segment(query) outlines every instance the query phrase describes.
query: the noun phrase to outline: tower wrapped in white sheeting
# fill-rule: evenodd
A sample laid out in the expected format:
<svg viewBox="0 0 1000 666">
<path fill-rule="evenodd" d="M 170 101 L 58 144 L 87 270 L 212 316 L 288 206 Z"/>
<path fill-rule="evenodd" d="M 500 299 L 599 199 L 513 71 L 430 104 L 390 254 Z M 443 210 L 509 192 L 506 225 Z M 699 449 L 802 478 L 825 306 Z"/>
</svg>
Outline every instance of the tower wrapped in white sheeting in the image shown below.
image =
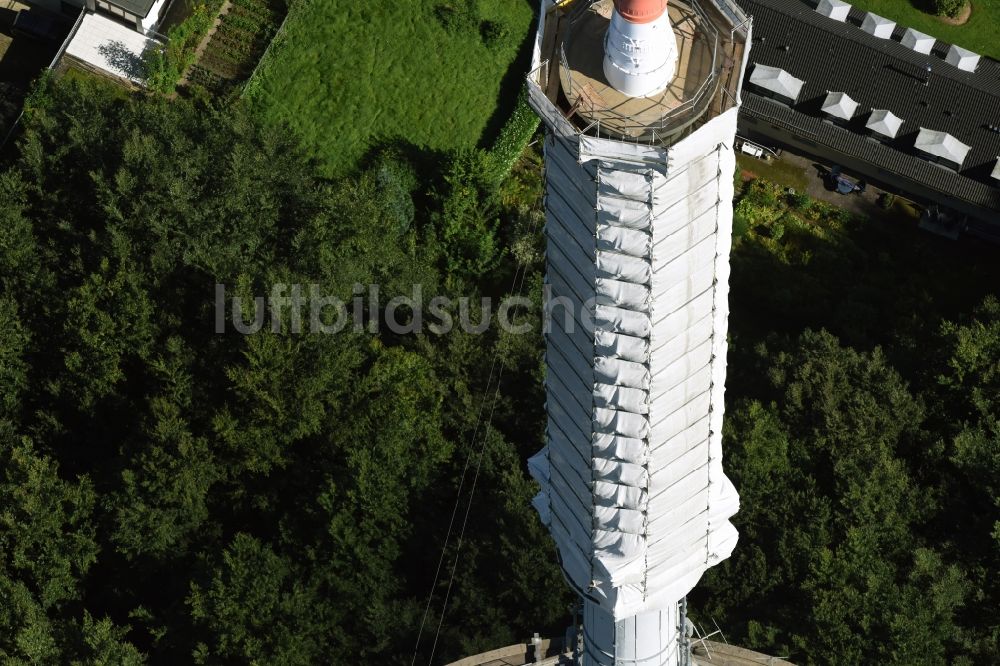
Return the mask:
<svg viewBox="0 0 1000 666">
<path fill-rule="evenodd" d="M 679 603 L 708 569 L 730 555 L 739 537 L 729 520 L 739 509 L 739 496 L 721 466 L 735 160 L 734 144 L 740 84 L 748 53 L 750 23 L 733 3 L 671 4 L 671 23 L 693 25 L 698 38 L 681 39 L 680 62 L 718 62 L 719 68 L 683 71 L 688 83 L 640 104 L 617 92 L 599 77 L 590 80 L 565 56 L 549 59 L 562 40 L 586 41 L 589 30 L 599 31 L 602 2 L 584 2 L 566 15 L 545 1 L 528 88 L 530 102 L 547 125 L 545 152 L 547 264 L 546 373 L 547 444 L 528 464 L 542 490 L 533 503 L 555 539 L 566 578 L 584 600 L 584 665 L 589 666 L 660 666 L 685 663 L 689 653 Z M 702 98 L 684 99 L 695 75 L 706 79 Z M 682 49 L 702 48 L 706 41 L 721 57 L 700 59 Z M 571 98 L 587 90 L 583 103 Z"/>
</svg>

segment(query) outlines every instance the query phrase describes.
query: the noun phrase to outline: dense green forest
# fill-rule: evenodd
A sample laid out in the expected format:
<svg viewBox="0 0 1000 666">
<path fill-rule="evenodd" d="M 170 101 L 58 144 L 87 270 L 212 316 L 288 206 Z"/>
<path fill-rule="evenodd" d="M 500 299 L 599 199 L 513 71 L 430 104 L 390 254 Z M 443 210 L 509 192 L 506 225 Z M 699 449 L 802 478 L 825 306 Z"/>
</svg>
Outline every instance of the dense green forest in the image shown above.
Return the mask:
<svg viewBox="0 0 1000 666">
<path fill-rule="evenodd" d="M 349 177 L 329 181 L 289 131 L 262 125 L 239 104 L 123 95 L 111 87 L 82 79 L 42 82 L 28 100 L 22 134 L 0 173 L 0 618 L 0 656 L 6 664 L 410 664 L 463 471 L 482 462 L 434 663 L 522 640 L 533 631 L 561 634 L 572 600 L 558 570 L 554 548 L 528 503 L 536 490 L 523 467 L 544 438 L 542 336 L 464 333 L 405 335 L 344 330 L 335 335 L 293 334 L 285 321 L 252 335 L 216 332 L 216 284 L 245 300 L 277 283 L 315 285 L 347 301 L 355 285 L 379 284 L 384 301 L 422 284 L 424 295 L 499 296 L 518 289 L 534 302 L 516 315 L 539 331 L 542 267 L 540 156 L 530 149 L 507 178 L 498 183 L 493 156 L 479 151 L 429 154 L 401 143 L 373 154 Z M 734 250 L 726 466 L 742 496 L 741 540 L 732 559 L 709 573 L 691 601 L 697 620 L 722 626 L 729 640 L 809 664 L 988 664 L 997 661 L 1000 626 L 1000 313 L 996 252 L 851 219 L 835 209 L 758 181 L 741 187 Z M 448 581 L 445 574 L 435 588 L 418 662 L 427 663 Z M 492 413 L 492 428 L 475 428 L 483 405 Z M 454 538 L 445 552 L 446 572 L 456 556 Z M 494 355 L 504 362 L 498 391 Z"/>
<path fill-rule="evenodd" d="M 725 466 L 741 495 L 741 512 L 733 519 L 742 536 L 732 558 L 708 573 L 691 598 L 697 616 L 709 627 L 714 619 L 735 641 L 806 664 L 986 664 L 1000 661 L 1000 308 L 1000 268 L 997 249 L 972 242 L 952 243 L 897 224 L 855 219 L 843 211 L 761 181 L 746 185 L 737 204 L 732 278 L 727 416 L 724 434 Z"/>
<path fill-rule="evenodd" d="M 266 132 L 241 109 L 151 98 L 124 98 L 111 86 L 68 80 L 40 87 L 29 101 L 17 159 L 2 175 L 2 285 L 3 471 L 0 480 L 0 655 L 34 663 L 163 663 L 357 664 L 409 661 L 464 460 L 481 445 L 470 441 L 498 339 L 456 331 L 446 336 L 373 336 L 348 329 L 335 335 L 215 333 L 215 283 L 229 285 L 233 293 L 266 294 L 273 282 L 315 284 L 346 299 L 355 283 L 380 285 L 384 300 L 422 283 L 426 294 L 506 293 L 519 263 L 506 247 L 519 246 L 522 260 L 536 260 L 537 210 L 520 207 L 505 191 L 487 192 L 476 154 L 455 156 L 454 163 L 418 165 L 441 179 L 418 181 L 414 165 L 389 152 L 357 177 L 325 182 L 288 133 Z M 542 404 L 537 339 L 522 335 L 503 344 L 505 393 L 497 404 L 478 485 L 475 520 L 468 531 L 438 655 L 517 641 L 525 627 L 561 625 L 568 601 L 548 540 L 528 504 L 534 492 L 521 463 L 542 434 Z M 537 270 L 525 290 L 541 298 Z M 537 187 L 514 179 L 505 189 Z"/>
</svg>

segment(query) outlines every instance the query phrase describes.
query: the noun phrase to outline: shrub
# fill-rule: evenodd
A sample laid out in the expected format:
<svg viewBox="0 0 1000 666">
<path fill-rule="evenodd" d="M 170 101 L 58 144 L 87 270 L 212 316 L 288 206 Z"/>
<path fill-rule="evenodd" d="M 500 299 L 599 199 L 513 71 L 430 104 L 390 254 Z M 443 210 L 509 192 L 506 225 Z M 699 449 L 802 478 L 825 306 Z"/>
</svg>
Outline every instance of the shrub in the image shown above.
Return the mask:
<svg viewBox="0 0 1000 666">
<path fill-rule="evenodd" d="M 472 33 L 479 27 L 478 13 L 474 0 L 458 0 L 454 3 L 443 3 L 435 7 L 435 14 L 442 27 L 448 32 L 453 34 Z"/>
<path fill-rule="evenodd" d="M 377 158 L 373 170 L 384 209 L 389 219 L 387 221 L 395 235 L 403 234 L 415 220 L 415 208 L 412 196 L 419 186 L 419 180 L 412 166 L 398 152 L 386 151 Z"/>
<path fill-rule="evenodd" d="M 170 31 L 167 44 L 161 47 L 148 50 L 144 56 L 145 81 L 150 89 L 166 94 L 172 92 L 186 69 L 194 63 L 197 46 L 214 22 L 216 13 L 203 4 L 196 7 L 189 17 Z"/>
<path fill-rule="evenodd" d="M 745 215 L 741 212 L 737 212 L 734 216 L 733 223 L 733 229 L 732 234 L 734 239 L 739 239 L 745 236 L 749 232 L 750 224 Z"/>
<path fill-rule="evenodd" d="M 771 227 L 770 232 L 771 238 L 775 241 L 780 241 L 784 237 L 785 233 L 785 227 L 783 221 L 776 221 Z"/>
<path fill-rule="evenodd" d="M 496 186 L 507 177 L 516 161 L 521 155 L 530 141 L 538 127 L 540 120 L 528 104 L 526 92 L 522 89 L 517 103 L 511 116 L 505 124 L 492 148 L 489 152 L 486 162 L 487 178 L 491 185 Z"/>
<path fill-rule="evenodd" d="M 497 222 L 494 207 L 490 205 L 490 164 L 489 153 L 477 150 L 466 150 L 454 154 L 444 175 L 445 186 L 437 194 L 441 201 L 441 212 L 433 214 L 435 230 L 442 247 L 446 274 L 451 278 L 472 279 L 496 267 L 501 257 L 501 252 L 496 235 Z"/>
<path fill-rule="evenodd" d="M 750 184 L 744 197 L 749 203 L 765 209 L 778 209 L 782 194 L 781 187 L 768 181 L 760 179 L 755 179 Z"/>
<path fill-rule="evenodd" d="M 808 210 L 812 203 L 812 200 L 810 196 L 804 193 L 798 192 L 790 192 L 787 197 L 788 203 L 792 207 L 803 211 Z"/>
<path fill-rule="evenodd" d="M 481 23 L 480 28 L 480 35 L 484 45 L 491 49 L 500 48 L 507 44 L 512 34 L 507 26 L 498 22 L 487 20 Z"/>
<path fill-rule="evenodd" d="M 965 7 L 967 0 L 932 0 L 935 13 L 940 16 L 946 16 L 952 18 L 957 17 Z"/>
</svg>

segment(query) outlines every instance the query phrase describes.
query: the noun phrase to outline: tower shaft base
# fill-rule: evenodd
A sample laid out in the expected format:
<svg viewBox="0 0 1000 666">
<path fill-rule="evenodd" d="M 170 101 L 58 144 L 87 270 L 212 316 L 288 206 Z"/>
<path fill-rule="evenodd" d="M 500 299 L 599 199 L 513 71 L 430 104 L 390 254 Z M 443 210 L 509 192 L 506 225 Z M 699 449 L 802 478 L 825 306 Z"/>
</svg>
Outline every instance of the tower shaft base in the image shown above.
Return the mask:
<svg viewBox="0 0 1000 666">
<path fill-rule="evenodd" d="M 582 666 L 681 666 L 681 646 L 680 616 L 678 603 L 662 610 L 648 612 L 615 621 L 612 615 L 593 602 L 584 599 L 584 651 Z"/>
</svg>

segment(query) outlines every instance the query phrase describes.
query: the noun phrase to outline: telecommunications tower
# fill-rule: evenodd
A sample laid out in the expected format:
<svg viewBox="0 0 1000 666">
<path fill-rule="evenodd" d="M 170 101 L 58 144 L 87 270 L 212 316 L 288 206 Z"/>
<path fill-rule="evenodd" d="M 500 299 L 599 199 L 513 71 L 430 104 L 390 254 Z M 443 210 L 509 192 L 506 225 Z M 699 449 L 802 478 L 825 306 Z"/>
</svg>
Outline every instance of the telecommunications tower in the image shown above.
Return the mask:
<svg viewBox="0 0 1000 666">
<path fill-rule="evenodd" d="M 682 666 L 690 661 L 683 601 L 705 570 L 729 556 L 739 538 L 729 519 L 740 506 L 737 491 L 723 473 L 721 439 L 724 400 L 736 125 L 742 77 L 750 44 L 750 21 L 731 0 L 649 0 L 543 0 L 528 88 L 530 103 L 546 124 L 545 155 L 548 312 L 546 339 L 547 445 L 528 463 L 542 490 L 533 502 L 556 542 L 565 578 L 583 600 L 583 666 Z"/>
</svg>

